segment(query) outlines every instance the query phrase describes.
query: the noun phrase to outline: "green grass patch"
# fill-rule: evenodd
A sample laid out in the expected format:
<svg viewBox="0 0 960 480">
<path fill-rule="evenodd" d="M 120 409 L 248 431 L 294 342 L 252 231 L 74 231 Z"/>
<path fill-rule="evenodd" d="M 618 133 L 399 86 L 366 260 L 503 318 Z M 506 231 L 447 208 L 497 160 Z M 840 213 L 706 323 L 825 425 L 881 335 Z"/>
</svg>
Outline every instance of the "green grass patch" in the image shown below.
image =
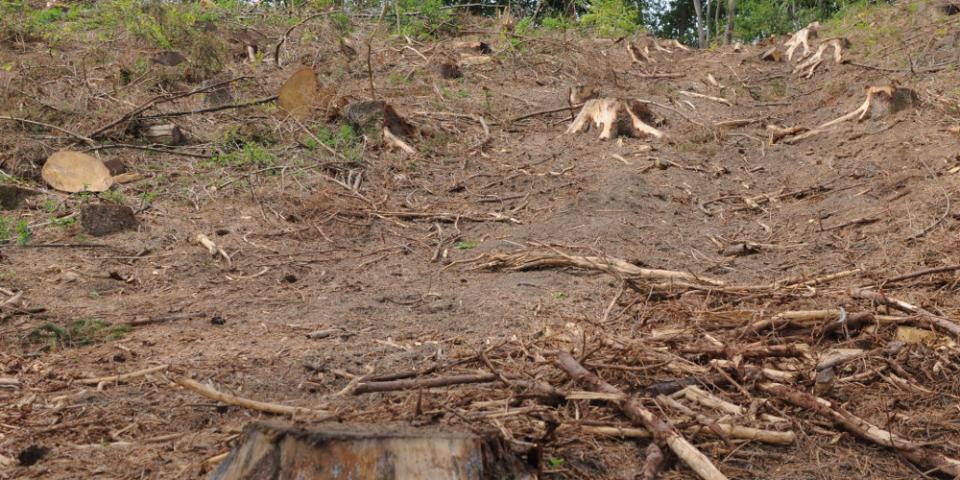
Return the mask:
<svg viewBox="0 0 960 480">
<path fill-rule="evenodd" d="M 77 347 L 102 343 L 122 339 L 132 328 L 128 325 L 110 325 L 101 319 L 80 319 L 72 322 L 66 326 L 61 326 L 51 322 L 47 322 L 33 329 L 29 335 L 30 340 L 36 343 L 45 343 L 52 350 Z"/>
</svg>

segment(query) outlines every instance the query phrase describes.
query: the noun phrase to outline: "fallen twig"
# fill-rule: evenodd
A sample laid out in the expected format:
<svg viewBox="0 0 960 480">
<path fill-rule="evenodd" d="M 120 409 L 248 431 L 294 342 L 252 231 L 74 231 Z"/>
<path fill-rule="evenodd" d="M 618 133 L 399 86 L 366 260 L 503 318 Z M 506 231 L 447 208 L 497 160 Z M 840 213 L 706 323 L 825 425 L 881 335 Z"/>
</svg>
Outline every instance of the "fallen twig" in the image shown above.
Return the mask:
<svg viewBox="0 0 960 480">
<path fill-rule="evenodd" d="M 949 319 L 932 313 L 922 308 L 894 298 L 888 297 L 879 292 L 858 288 L 854 288 L 849 292 L 853 298 L 865 299 L 891 307 L 901 311 L 918 315 L 932 325 L 947 331 L 955 335 L 960 336 L 960 326 Z"/>
<path fill-rule="evenodd" d="M 162 365 L 124 374 L 93 378 L 81 379 L 77 380 L 78 383 L 86 385 L 98 385 L 102 383 L 117 383 L 132 379 L 137 378 L 153 373 L 165 370 L 170 366 L 167 365 Z"/>
<path fill-rule="evenodd" d="M 356 395 L 368 393 L 439 387 L 464 384 L 493 382 L 499 380 L 497 374 L 465 374 L 463 375 L 453 375 L 444 377 L 424 378 L 419 378 L 400 380 L 376 382 L 359 383 L 351 392 Z"/>
<path fill-rule="evenodd" d="M 322 417 L 321 420 L 334 419 L 337 415 L 328 411 L 311 409 L 257 401 L 224 393 L 185 377 L 176 377 L 171 380 L 177 384 L 200 395 L 222 403 L 262 412 L 284 415 L 305 415 Z"/>
<path fill-rule="evenodd" d="M 902 455 L 930 472 L 939 471 L 953 477 L 960 477 L 960 461 L 929 449 L 923 444 L 911 441 L 859 418 L 831 401 L 775 383 L 762 383 L 757 386 L 763 391 L 773 394 L 778 398 L 796 406 L 810 410 L 830 419 L 858 437 L 876 444 L 896 449 Z"/>
<path fill-rule="evenodd" d="M 628 397 L 621 391 L 588 371 L 569 353 L 561 350 L 555 363 L 576 382 L 587 386 L 590 390 L 622 396 L 623 400 L 613 401 L 623 412 L 630 419 L 635 423 L 645 427 L 653 433 L 658 442 L 665 444 L 688 466 L 704 480 L 718 480 L 726 478 L 707 457 L 681 435 L 669 424 L 644 407 L 637 399 Z"/>
</svg>

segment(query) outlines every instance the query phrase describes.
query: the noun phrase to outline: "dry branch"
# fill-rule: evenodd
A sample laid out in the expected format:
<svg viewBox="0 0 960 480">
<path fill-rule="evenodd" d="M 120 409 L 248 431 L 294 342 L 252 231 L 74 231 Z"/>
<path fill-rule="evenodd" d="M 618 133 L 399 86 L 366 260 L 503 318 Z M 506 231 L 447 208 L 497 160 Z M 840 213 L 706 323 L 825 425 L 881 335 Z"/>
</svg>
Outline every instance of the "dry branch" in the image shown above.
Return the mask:
<svg viewBox="0 0 960 480">
<path fill-rule="evenodd" d="M 98 385 L 101 383 L 117 383 L 132 379 L 137 378 L 153 373 L 168 369 L 168 365 L 162 365 L 124 374 L 109 376 L 76 380 L 79 383 L 89 385 Z"/>
<path fill-rule="evenodd" d="M 639 138 L 649 136 L 661 139 L 665 134 L 644 121 L 652 121 L 652 116 L 648 109 L 643 102 L 630 99 L 604 98 L 588 100 L 565 133 L 569 134 L 586 131 L 593 127 L 601 130 L 599 139 L 603 140 L 622 135 Z"/>
<path fill-rule="evenodd" d="M 865 299 L 894 308 L 901 311 L 917 315 L 932 325 L 939 328 L 947 331 L 955 335 L 960 336 L 960 325 L 947 318 L 932 313 L 922 308 L 900 300 L 886 296 L 879 292 L 863 289 L 855 288 L 850 291 L 852 297 L 861 299 Z"/>
<path fill-rule="evenodd" d="M 560 351 L 556 363 L 575 382 L 584 385 L 591 390 L 606 393 L 623 396 L 624 400 L 613 401 L 631 421 L 650 430 L 659 443 L 665 444 L 689 467 L 701 478 L 705 480 L 720 480 L 726 478 L 707 457 L 681 435 L 669 424 L 644 407 L 638 399 L 626 397 L 624 393 L 612 385 L 602 380 L 587 370 L 568 352 Z"/>
<path fill-rule="evenodd" d="M 174 377 L 173 381 L 185 388 L 205 397 L 222 403 L 267 413 L 286 415 L 301 415 L 318 416 L 325 420 L 335 418 L 336 414 L 328 411 L 311 409 L 257 401 L 224 393 L 185 377 Z"/>
<path fill-rule="evenodd" d="M 463 375 L 455 375 L 443 377 L 425 378 L 420 378 L 400 380 L 377 382 L 359 383 L 351 392 L 356 395 L 367 393 L 431 388 L 464 384 L 493 382 L 498 380 L 497 374 L 465 374 Z"/>
<path fill-rule="evenodd" d="M 928 471 L 927 473 L 938 471 L 953 477 L 960 477 L 960 461 L 931 450 L 921 443 L 914 442 L 872 424 L 825 399 L 775 383 L 762 383 L 757 386 L 763 391 L 767 392 L 793 405 L 810 410 L 829 419 L 860 438 L 882 446 L 894 448 L 905 457 Z"/>
<path fill-rule="evenodd" d="M 575 267 L 593 270 L 601 271 L 635 280 L 649 280 L 672 281 L 714 286 L 724 286 L 725 282 L 707 277 L 702 277 L 686 272 L 642 268 L 619 258 L 569 255 L 554 253 L 528 251 L 514 254 L 496 254 L 488 256 L 488 261 L 479 268 L 506 268 L 516 271 L 532 270 L 544 268 L 556 268 Z"/>
<path fill-rule="evenodd" d="M 731 102 L 724 98 L 712 96 L 707 95 L 694 92 L 681 90 L 678 93 L 685 96 L 693 98 L 699 98 L 704 99 L 723 104 L 728 106 L 732 106 Z"/>
</svg>

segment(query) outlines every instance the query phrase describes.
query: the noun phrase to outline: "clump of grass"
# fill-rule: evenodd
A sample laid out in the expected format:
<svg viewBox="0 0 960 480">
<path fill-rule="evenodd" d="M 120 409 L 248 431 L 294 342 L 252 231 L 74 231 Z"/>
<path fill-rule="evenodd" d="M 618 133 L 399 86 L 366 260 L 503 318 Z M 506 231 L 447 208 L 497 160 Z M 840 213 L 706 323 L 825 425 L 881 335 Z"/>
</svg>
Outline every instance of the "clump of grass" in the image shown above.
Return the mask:
<svg viewBox="0 0 960 480">
<path fill-rule="evenodd" d="M 28 244 L 32 236 L 32 232 L 26 220 L 17 220 L 10 217 L 0 216 L 0 242 L 7 242 L 14 240 L 19 245 L 24 245 Z"/>
<path fill-rule="evenodd" d="M 29 336 L 32 341 L 46 343 L 51 350 L 78 347 L 122 339 L 132 328 L 128 325 L 120 325 L 112 326 L 101 319 L 78 319 L 64 327 L 51 322 L 47 322 L 33 329 Z"/>
<path fill-rule="evenodd" d="M 339 152 L 348 160 L 354 162 L 360 162 L 362 159 L 362 137 L 358 135 L 352 126 L 348 124 L 343 124 L 338 128 L 334 129 L 326 125 L 321 125 L 314 135 L 306 135 L 302 137 L 301 142 L 304 146 L 310 150 L 315 150 L 320 147 L 318 140 L 328 147 Z"/>
<path fill-rule="evenodd" d="M 210 167 L 257 168 L 273 167 L 276 163 L 276 159 L 275 155 L 260 144 L 255 142 L 247 142 L 239 149 L 234 150 L 217 154 L 203 165 Z"/>
</svg>

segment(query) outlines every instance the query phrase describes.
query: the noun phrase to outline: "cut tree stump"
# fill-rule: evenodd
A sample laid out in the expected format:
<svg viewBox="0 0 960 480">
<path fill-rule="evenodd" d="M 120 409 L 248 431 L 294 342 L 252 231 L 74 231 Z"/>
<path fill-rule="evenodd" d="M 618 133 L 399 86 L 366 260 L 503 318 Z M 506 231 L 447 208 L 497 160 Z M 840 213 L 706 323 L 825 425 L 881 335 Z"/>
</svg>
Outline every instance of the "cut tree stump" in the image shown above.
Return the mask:
<svg viewBox="0 0 960 480">
<path fill-rule="evenodd" d="M 185 137 L 179 127 L 174 124 L 165 124 L 161 125 L 145 126 L 141 132 L 142 137 L 151 143 L 168 145 L 173 146 L 181 145 L 185 142 Z"/>
<path fill-rule="evenodd" d="M 381 144 L 388 148 L 397 148 L 413 155 L 417 152 L 408 142 L 419 133 L 417 128 L 402 118 L 392 106 L 382 101 L 365 101 L 349 104 L 343 109 L 341 116 L 358 132 L 364 135 L 369 143 Z"/>
<path fill-rule="evenodd" d="M 83 229 L 92 236 L 102 236 L 130 229 L 135 229 L 139 224 L 132 209 L 126 206 L 106 203 L 90 204 L 82 206 L 80 214 L 80 222 Z"/>
<path fill-rule="evenodd" d="M 839 64 L 843 62 L 842 54 L 844 48 L 850 47 L 850 42 L 845 38 L 839 37 L 825 40 L 818 47 L 814 54 L 800 63 L 794 68 L 793 73 L 808 78 L 812 77 L 815 70 L 823 61 L 823 54 L 828 48 L 833 47 L 835 63 Z"/>
<path fill-rule="evenodd" d="M 279 479 L 330 480 L 339 479 L 378 480 L 428 479 L 437 480 L 536 479 L 535 475 L 517 458 L 499 438 L 464 433 L 406 428 L 394 429 L 337 424 L 300 428 L 277 422 L 262 422 L 249 425 L 245 428 L 241 441 L 212 474 L 208 480 L 266 480 Z"/>
<path fill-rule="evenodd" d="M 566 132 L 567 134 L 588 131 L 592 126 L 600 129 L 600 139 L 604 140 L 619 136 L 623 136 L 639 138 L 650 136 L 660 139 L 666 135 L 646 122 L 653 122 L 653 117 L 648 107 L 643 103 L 634 99 L 602 98 L 587 101 Z"/>
<path fill-rule="evenodd" d="M 766 50 L 759 56 L 760 60 L 764 61 L 781 62 L 783 54 L 778 47 L 774 46 Z"/>
<path fill-rule="evenodd" d="M 820 26 L 819 22 L 813 22 L 806 27 L 794 33 L 788 41 L 784 43 L 784 47 L 786 47 L 786 56 L 788 61 L 791 61 L 794 53 L 797 48 L 802 47 L 803 51 L 801 58 L 806 56 L 809 52 L 809 40 L 815 38 L 816 38 L 818 30 Z"/>
<path fill-rule="evenodd" d="M 14 210 L 19 208 L 25 198 L 35 194 L 35 192 L 12 185 L 8 184 L 0 185 L 0 210 Z"/>
</svg>

